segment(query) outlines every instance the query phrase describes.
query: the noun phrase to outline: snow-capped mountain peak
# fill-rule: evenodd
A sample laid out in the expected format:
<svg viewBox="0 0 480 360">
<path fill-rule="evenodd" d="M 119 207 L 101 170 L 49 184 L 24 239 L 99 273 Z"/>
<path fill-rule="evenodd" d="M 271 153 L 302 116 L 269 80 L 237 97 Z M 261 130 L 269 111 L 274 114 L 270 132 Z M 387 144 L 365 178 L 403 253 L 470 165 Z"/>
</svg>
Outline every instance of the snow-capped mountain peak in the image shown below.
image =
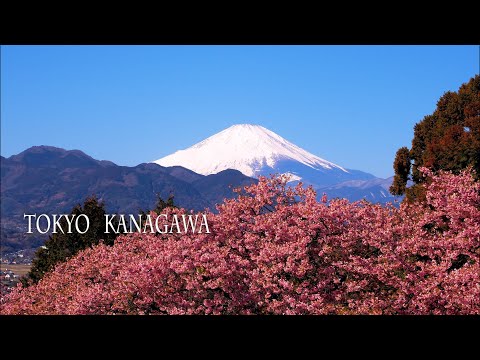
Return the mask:
<svg viewBox="0 0 480 360">
<path fill-rule="evenodd" d="M 319 157 L 299 147 L 273 132 L 259 125 L 239 124 L 230 127 L 184 150 L 180 150 L 172 154 L 157 160 L 153 162 L 163 166 L 172 166 L 179 165 L 204 175 L 214 174 L 226 169 L 236 169 L 248 176 L 256 177 L 267 172 L 284 172 L 278 168 L 281 163 L 293 163 L 300 164 L 315 170 L 342 172 L 346 175 L 348 171 L 342 167 Z M 298 175 L 293 169 L 286 169 L 291 173 Z"/>
</svg>

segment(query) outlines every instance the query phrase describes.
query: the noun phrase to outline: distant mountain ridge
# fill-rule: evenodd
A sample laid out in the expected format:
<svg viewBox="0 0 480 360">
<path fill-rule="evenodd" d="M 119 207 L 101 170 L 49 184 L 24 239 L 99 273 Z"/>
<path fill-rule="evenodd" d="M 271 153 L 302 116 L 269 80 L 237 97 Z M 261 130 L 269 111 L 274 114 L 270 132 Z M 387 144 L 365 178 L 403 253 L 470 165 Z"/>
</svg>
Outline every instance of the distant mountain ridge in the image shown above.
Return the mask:
<svg viewBox="0 0 480 360">
<path fill-rule="evenodd" d="M 242 126 L 233 133 L 261 133 L 255 140 L 260 144 L 266 132 L 270 146 L 272 141 L 288 146 L 287 155 L 277 155 L 273 152 L 262 154 L 252 150 L 250 154 L 251 162 L 238 162 L 242 155 L 239 147 L 232 161 L 219 166 L 214 157 L 208 164 L 199 158 L 197 163 L 212 167 L 207 172 L 219 170 L 215 173 L 205 175 L 179 165 L 165 167 L 155 163 L 143 163 L 133 167 L 121 166 L 106 160 L 97 160 L 79 150 L 67 150 L 50 146 L 35 146 L 8 158 L 0 156 L 1 180 L 1 225 L 0 234 L 1 246 L 4 251 L 12 251 L 41 245 L 46 236 L 27 235 L 23 213 L 69 213 L 75 205 L 84 201 L 87 196 L 94 194 L 105 202 L 107 211 L 111 213 L 136 213 L 141 210 L 154 208 L 158 193 L 164 199 L 173 193 L 175 204 L 188 209 L 201 210 L 208 208 L 215 211 L 215 204 L 221 203 L 224 198 L 234 197 L 233 188 L 251 184 L 258 180 L 244 174 L 238 170 L 222 167 L 247 164 L 250 169 L 260 174 L 286 173 L 291 176 L 291 185 L 301 181 L 316 188 L 319 198 L 325 191 L 329 199 L 345 197 L 351 201 L 366 199 L 372 202 L 387 203 L 396 199 L 387 192 L 393 178 L 381 179 L 360 171 L 347 169 L 302 151 L 294 152 L 301 149 L 290 143 L 281 141 L 276 137 L 257 127 Z"/>
<path fill-rule="evenodd" d="M 253 183 L 255 180 L 246 176 L 235 170 L 219 173 L 208 177 L 178 166 L 172 167 L 163 167 L 157 164 L 145 163 L 133 167 L 119 166 L 109 161 L 96 160 L 79 150 L 69 150 L 48 146 L 35 146 L 9 158 L 1 157 L 1 247 L 8 250 L 40 245 L 45 236 L 36 238 L 25 234 L 25 224 L 23 213 L 69 213 L 77 203 L 82 203 L 87 196 L 94 194 L 104 201 L 108 212 L 130 213 L 134 214 L 141 210 L 154 208 L 157 193 L 165 199 L 172 193 L 176 205 L 195 210 L 202 210 L 206 208 L 215 209 L 215 204 L 221 202 L 223 198 L 235 196 L 231 188 Z"/>
<path fill-rule="evenodd" d="M 393 196 L 388 192 L 394 178 L 392 177 L 386 179 L 376 178 L 368 180 L 353 180 L 317 189 L 319 195 L 326 193 L 329 199 L 336 198 L 346 198 L 351 201 L 355 201 L 363 199 L 367 200 L 373 203 L 378 203 L 397 202 L 402 199 Z"/>
</svg>

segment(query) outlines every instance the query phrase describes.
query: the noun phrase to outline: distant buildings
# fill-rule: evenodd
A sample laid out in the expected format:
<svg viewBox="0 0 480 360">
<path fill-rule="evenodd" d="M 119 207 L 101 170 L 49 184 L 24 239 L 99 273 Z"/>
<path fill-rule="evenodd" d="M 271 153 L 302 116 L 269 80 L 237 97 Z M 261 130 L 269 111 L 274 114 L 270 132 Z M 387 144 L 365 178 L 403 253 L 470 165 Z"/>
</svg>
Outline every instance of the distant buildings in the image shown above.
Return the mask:
<svg viewBox="0 0 480 360">
<path fill-rule="evenodd" d="M 16 285 L 20 280 L 21 275 L 15 273 L 11 270 L 7 268 L 8 269 L 2 270 L 0 270 L 0 282 L 4 285 L 8 287 L 12 287 Z"/>
</svg>

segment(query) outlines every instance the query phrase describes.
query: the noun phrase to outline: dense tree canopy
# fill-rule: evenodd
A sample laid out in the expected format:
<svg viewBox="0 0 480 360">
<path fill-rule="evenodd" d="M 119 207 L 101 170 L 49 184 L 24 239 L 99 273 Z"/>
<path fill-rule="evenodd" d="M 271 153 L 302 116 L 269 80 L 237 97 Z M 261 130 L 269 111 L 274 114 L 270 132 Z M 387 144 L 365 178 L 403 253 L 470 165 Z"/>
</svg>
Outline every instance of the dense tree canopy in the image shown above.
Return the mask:
<svg viewBox="0 0 480 360">
<path fill-rule="evenodd" d="M 236 199 L 225 200 L 217 214 L 207 213 L 211 234 L 147 234 L 135 233 L 119 236 L 112 247 L 102 243 L 89 247 L 55 268 L 36 284 L 26 288 L 18 287 L 0 300 L 0 312 L 4 314 L 480 314 L 480 192 L 480 185 L 467 170 L 454 174 L 442 171 L 434 173 L 422 168 L 421 172 L 431 179 L 426 185 L 426 202 L 421 204 L 402 203 L 400 208 L 376 205 L 363 201 L 351 203 L 337 199 L 329 201 L 324 197 L 319 203 L 312 188 L 286 188 L 286 178 L 260 179 L 258 184 L 247 187 Z M 163 213 L 168 215 L 186 213 L 184 209 L 166 207 Z"/>
<path fill-rule="evenodd" d="M 395 176 L 393 185 L 390 189 L 392 194 L 399 195 L 406 193 L 410 200 L 418 196 L 419 192 L 423 192 L 417 185 L 422 183 L 424 179 L 419 168 L 426 167 L 434 171 L 441 170 L 452 170 L 455 174 L 471 165 L 476 172 L 477 179 L 480 172 L 480 78 L 478 74 L 467 83 L 463 84 L 457 92 L 447 92 L 441 97 L 433 114 L 425 116 L 423 120 L 415 125 L 411 149 L 407 153 L 404 147 L 398 150 L 394 163 Z M 406 190 L 406 184 L 409 176 L 415 185 Z"/>
</svg>

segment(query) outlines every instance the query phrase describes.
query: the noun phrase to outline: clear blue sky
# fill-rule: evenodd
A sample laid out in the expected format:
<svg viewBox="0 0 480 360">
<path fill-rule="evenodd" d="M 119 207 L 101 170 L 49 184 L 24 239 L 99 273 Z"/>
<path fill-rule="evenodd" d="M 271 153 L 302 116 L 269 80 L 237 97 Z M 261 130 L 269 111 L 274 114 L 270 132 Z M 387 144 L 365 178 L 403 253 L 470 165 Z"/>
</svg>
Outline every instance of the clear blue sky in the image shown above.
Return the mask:
<svg viewBox="0 0 480 360">
<path fill-rule="evenodd" d="M 108 159 L 120 165 L 133 165 L 154 160 L 191 145 L 233 124 L 240 123 L 260 124 L 313 153 L 345 167 L 366 171 L 383 178 L 393 174 L 392 163 L 396 150 L 403 145 L 410 146 L 414 124 L 433 111 L 439 97 L 447 90 L 455 90 L 479 71 L 479 46 L 1 46 L 1 155 L 8 157 L 34 145 L 50 145 L 70 149 L 79 149 L 98 159 Z"/>
</svg>

